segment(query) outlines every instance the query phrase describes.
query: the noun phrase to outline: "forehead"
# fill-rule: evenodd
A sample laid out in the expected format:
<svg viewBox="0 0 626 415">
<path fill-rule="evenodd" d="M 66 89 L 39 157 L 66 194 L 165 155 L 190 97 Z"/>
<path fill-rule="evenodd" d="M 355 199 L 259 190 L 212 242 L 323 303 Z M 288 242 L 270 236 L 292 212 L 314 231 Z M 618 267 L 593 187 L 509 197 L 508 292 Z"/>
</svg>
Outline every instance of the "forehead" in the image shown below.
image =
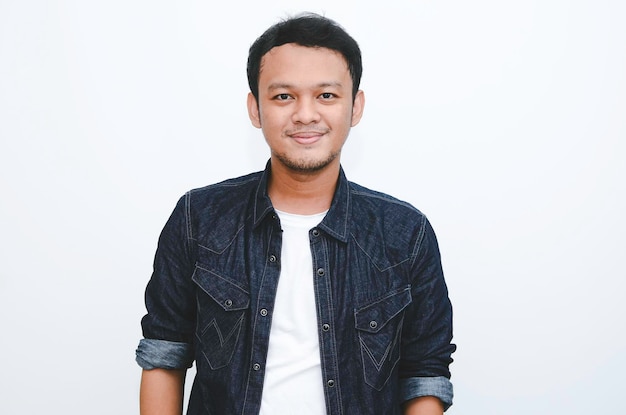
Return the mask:
<svg viewBox="0 0 626 415">
<path fill-rule="evenodd" d="M 347 63 L 343 55 L 337 51 L 321 47 L 307 47 L 290 43 L 273 48 L 262 57 L 258 83 L 271 82 L 281 77 L 294 78 L 301 81 L 312 79 L 319 81 L 322 77 L 326 81 L 339 81 L 350 77 Z"/>
</svg>

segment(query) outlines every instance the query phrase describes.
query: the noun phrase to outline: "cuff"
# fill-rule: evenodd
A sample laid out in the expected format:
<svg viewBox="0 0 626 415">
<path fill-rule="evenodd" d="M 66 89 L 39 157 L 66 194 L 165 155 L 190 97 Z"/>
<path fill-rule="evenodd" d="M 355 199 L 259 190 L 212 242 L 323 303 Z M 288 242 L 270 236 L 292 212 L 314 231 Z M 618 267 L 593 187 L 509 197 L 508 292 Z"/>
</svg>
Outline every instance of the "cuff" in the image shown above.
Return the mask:
<svg viewBox="0 0 626 415">
<path fill-rule="evenodd" d="M 170 369 L 185 369 L 191 367 L 193 362 L 193 351 L 192 346 L 186 343 L 174 342 L 164 340 L 148 339 L 141 339 L 136 352 L 136 362 L 144 369 L 148 370 L 157 368 Z"/>
<path fill-rule="evenodd" d="M 433 396 L 439 398 L 442 402 L 444 406 L 444 411 L 448 409 L 452 404 L 453 396 L 453 386 L 449 379 L 445 377 L 414 377 L 412 378 L 400 379 L 400 396 L 401 402 L 404 402 L 414 398 L 426 396 Z"/>
</svg>

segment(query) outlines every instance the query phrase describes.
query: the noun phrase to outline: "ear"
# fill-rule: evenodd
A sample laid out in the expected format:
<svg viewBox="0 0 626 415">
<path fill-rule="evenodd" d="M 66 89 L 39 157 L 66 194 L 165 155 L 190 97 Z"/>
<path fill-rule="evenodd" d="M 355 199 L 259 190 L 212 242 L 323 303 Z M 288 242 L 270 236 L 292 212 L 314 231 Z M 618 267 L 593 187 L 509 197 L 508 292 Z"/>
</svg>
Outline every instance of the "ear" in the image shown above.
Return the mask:
<svg viewBox="0 0 626 415">
<path fill-rule="evenodd" d="M 352 112 L 351 127 L 356 126 L 360 121 L 363 113 L 365 101 L 364 92 L 361 90 L 359 90 L 356 95 L 354 99 Z"/>
<path fill-rule="evenodd" d="M 250 92 L 247 97 L 247 105 L 249 117 L 253 126 L 257 128 L 261 128 L 260 113 L 258 104 L 256 99 L 252 93 Z"/>
</svg>

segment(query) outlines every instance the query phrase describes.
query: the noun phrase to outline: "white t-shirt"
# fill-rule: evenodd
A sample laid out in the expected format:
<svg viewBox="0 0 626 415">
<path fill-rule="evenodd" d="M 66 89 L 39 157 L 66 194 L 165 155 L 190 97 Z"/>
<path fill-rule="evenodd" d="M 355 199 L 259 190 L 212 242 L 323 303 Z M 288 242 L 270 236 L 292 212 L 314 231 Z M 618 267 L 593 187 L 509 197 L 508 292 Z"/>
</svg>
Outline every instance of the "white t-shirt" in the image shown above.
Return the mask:
<svg viewBox="0 0 626 415">
<path fill-rule="evenodd" d="M 282 236 L 281 269 L 273 311 L 260 415 L 280 415 L 284 414 L 315 415 L 326 414 L 319 348 L 318 329 L 313 281 L 313 271 L 309 235 L 309 230 L 319 224 L 327 212 L 313 215 L 298 215 L 277 211 L 283 232 Z"/>
</svg>

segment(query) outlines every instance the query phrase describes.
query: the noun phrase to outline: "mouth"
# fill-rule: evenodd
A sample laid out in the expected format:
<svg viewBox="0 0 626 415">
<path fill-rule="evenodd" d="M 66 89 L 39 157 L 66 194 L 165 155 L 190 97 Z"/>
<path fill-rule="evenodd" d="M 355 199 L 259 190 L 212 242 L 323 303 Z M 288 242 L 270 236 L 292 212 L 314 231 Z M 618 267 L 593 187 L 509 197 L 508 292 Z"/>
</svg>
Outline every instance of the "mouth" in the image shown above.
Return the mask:
<svg viewBox="0 0 626 415">
<path fill-rule="evenodd" d="M 316 131 L 302 131 L 288 132 L 286 135 L 295 141 L 299 144 L 305 145 L 309 145 L 313 144 L 321 139 L 329 131 L 320 131 L 314 130 Z"/>
</svg>

